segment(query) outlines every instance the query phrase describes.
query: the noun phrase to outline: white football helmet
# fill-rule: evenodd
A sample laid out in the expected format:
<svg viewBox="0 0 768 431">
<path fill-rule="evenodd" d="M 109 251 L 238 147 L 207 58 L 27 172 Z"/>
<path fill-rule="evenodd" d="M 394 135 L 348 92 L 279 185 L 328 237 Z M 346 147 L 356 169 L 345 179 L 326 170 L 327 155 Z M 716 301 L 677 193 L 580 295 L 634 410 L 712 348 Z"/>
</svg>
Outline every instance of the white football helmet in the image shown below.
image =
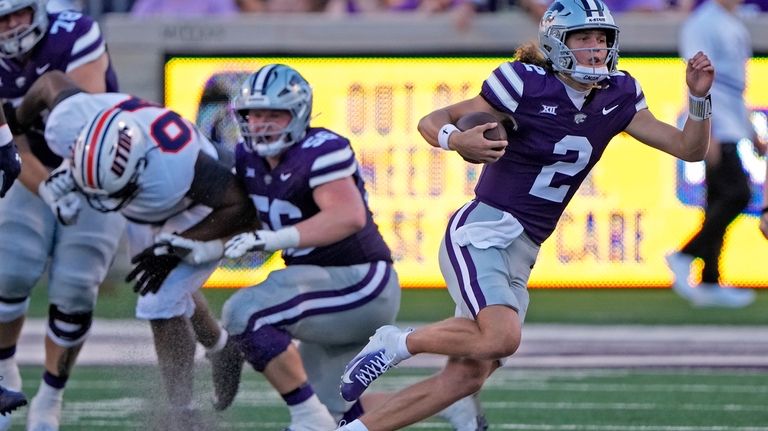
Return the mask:
<svg viewBox="0 0 768 431">
<path fill-rule="evenodd" d="M 276 156 L 292 145 L 302 140 L 306 134 L 310 120 L 312 105 L 312 89 L 308 82 L 295 70 L 288 66 L 280 64 L 271 64 L 263 67 L 248 77 L 243 84 L 238 95 L 234 97 L 233 104 L 244 140 L 246 147 L 263 157 Z M 285 128 L 280 129 L 268 126 L 256 133 L 252 132 L 248 125 L 248 112 L 253 109 L 287 110 L 293 118 Z"/>
<path fill-rule="evenodd" d="M 570 75 L 575 80 L 584 83 L 595 83 L 605 79 L 612 73 L 616 71 L 619 55 L 619 30 L 607 6 L 600 0 L 555 0 L 549 7 L 540 21 L 539 34 L 539 47 L 552 66 L 555 71 Z M 566 46 L 566 39 L 571 32 L 596 28 L 605 31 L 607 38 L 607 46 L 608 52 L 605 65 L 597 67 L 586 66 L 578 64 L 573 50 Z"/>
<path fill-rule="evenodd" d="M 140 126 L 130 113 L 116 108 L 110 108 L 101 111 L 87 123 L 79 135 L 75 143 L 72 165 L 72 174 L 77 188 L 86 198 L 93 208 L 103 212 L 118 211 L 134 198 L 139 189 L 139 178 L 147 163 L 147 141 Z"/>
<path fill-rule="evenodd" d="M 31 8 L 32 14 L 32 22 L 28 25 L 20 26 L 0 34 L 0 57 L 5 58 L 16 58 L 30 51 L 45 35 L 47 31 L 49 21 L 46 6 L 47 0 L 0 0 L 0 16 L 4 16 L 26 8 Z"/>
</svg>

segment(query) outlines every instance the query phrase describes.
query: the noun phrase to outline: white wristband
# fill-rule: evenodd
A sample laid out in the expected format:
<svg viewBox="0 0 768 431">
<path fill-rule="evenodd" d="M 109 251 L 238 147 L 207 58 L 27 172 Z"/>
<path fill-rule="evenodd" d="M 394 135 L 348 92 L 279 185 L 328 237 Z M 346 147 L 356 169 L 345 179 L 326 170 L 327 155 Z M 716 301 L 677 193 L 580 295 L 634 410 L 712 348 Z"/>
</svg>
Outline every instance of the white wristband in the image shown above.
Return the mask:
<svg viewBox="0 0 768 431">
<path fill-rule="evenodd" d="M 689 92 L 689 113 L 688 117 L 692 120 L 697 121 L 701 121 L 708 119 L 712 116 L 711 94 L 708 94 L 703 97 L 692 96 Z"/>
<path fill-rule="evenodd" d="M 275 231 L 273 236 L 265 238 L 265 250 L 279 250 L 298 247 L 300 240 L 300 234 L 297 228 L 293 226 L 283 228 Z"/>
<path fill-rule="evenodd" d="M 448 142 L 449 138 L 452 133 L 460 131 L 456 126 L 450 123 L 448 123 L 442 126 L 438 134 L 438 143 L 440 147 L 447 151 L 453 150 L 449 147 Z"/>
<path fill-rule="evenodd" d="M 7 124 L 3 124 L 0 128 L 0 147 L 3 147 L 12 143 L 13 141 L 13 135 L 10 128 Z"/>
</svg>

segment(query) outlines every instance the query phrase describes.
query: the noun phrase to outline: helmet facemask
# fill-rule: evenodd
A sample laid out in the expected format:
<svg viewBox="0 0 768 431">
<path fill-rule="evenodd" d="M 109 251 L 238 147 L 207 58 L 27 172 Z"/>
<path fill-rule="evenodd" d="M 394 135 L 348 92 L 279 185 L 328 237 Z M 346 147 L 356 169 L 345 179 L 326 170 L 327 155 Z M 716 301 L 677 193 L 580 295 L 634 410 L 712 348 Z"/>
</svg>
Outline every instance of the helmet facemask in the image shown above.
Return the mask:
<svg viewBox="0 0 768 431">
<path fill-rule="evenodd" d="M 16 27 L 0 34 L 0 58 L 16 58 L 21 56 L 32 50 L 37 43 L 45 36 L 48 26 L 48 17 L 45 6 L 46 0 L 6 0 L 0 3 L 0 16 L 4 16 L 28 8 L 31 10 L 32 18 L 29 24 Z"/>
<path fill-rule="evenodd" d="M 118 211 L 127 205 L 140 191 L 140 179 L 148 162 L 147 141 L 139 124 L 129 112 L 111 108 L 100 112 L 88 122 L 80 134 L 75 144 L 72 165 L 73 178 L 77 188 L 86 198 L 90 206 L 99 211 L 106 212 Z"/>
<path fill-rule="evenodd" d="M 279 155 L 289 147 L 303 139 L 309 126 L 312 104 L 312 89 L 303 77 L 293 69 L 284 65 L 267 65 L 247 78 L 241 89 L 240 94 L 233 99 L 233 107 L 237 114 L 237 118 L 246 148 L 264 157 L 273 157 Z M 283 128 L 274 123 L 266 123 L 259 125 L 259 129 L 254 132 L 248 122 L 248 116 L 251 110 L 279 110 L 288 112 L 291 116 L 290 122 Z"/>
<path fill-rule="evenodd" d="M 567 75 L 579 82 L 589 84 L 599 82 L 607 78 L 616 71 L 619 55 L 619 31 L 607 7 L 599 0 L 557 0 L 548 9 L 542 18 L 539 31 L 539 47 L 552 66 L 553 70 Z M 566 45 L 566 41 L 571 34 L 588 30 L 596 30 L 604 32 L 606 36 L 607 48 L 583 48 L 571 49 Z M 581 51 L 607 51 L 606 57 L 601 66 L 592 66 L 581 64 L 577 61 L 576 53 Z"/>
</svg>

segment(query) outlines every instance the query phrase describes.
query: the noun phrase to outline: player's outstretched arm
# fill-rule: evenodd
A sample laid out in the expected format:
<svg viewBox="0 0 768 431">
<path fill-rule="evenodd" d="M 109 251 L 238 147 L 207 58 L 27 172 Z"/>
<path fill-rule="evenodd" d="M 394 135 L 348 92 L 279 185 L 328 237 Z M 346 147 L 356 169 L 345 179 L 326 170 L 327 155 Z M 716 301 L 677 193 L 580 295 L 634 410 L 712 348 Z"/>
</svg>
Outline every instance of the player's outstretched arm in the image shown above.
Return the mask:
<svg viewBox="0 0 768 431">
<path fill-rule="evenodd" d="M 56 104 L 70 96 L 82 92 L 81 88 L 61 71 L 56 70 L 47 72 L 39 77 L 30 88 L 24 98 L 16 113 L 19 123 L 23 126 L 29 126 L 38 117 L 43 110 L 52 109 Z"/>
<path fill-rule="evenodd" d="M 631 136 L 648 145 L 666 152 L 685 161 L 701 161 L 707 153 L 710 139 L 710 120 L 712 108 L 709 92 L 714 79 L 714 69 L 708 57 L 703 52 L 699 52 L 686 62 L 686 82 L 689 92 L 689 114 L 682 131 L 673 126 L 656 119 L 648 109 L 644 109 L 636 113 L 626 130 Z"/>
</svg>

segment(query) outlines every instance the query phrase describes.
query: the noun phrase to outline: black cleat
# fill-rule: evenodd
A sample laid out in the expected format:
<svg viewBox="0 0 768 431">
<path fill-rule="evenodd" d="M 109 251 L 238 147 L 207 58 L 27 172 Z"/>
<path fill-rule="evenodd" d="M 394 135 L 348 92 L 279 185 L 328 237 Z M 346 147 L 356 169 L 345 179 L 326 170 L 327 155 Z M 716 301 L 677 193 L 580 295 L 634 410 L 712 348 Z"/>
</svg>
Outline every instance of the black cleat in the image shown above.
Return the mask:
<svg viewBox="0 0 768 431">
<path fill-rule="evenodd" d="M 0 414 L 4 416 L 18 408 L 28 404 L 28 402 L 25 395 L 21 392 L 14 391 L 0 386 Z"/>
</svg>

